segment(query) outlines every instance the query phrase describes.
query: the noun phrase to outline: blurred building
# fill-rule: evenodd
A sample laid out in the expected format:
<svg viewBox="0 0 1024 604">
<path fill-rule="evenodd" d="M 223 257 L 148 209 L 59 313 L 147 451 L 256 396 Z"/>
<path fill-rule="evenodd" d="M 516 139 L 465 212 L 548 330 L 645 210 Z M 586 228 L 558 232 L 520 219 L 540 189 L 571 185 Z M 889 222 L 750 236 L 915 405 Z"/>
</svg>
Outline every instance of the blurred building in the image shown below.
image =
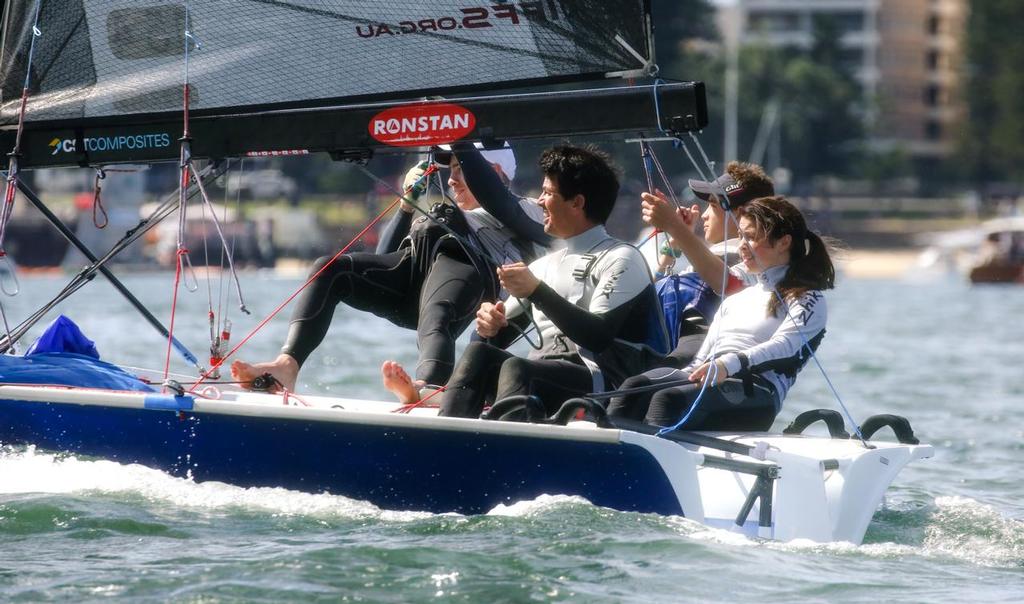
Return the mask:
<svg viewBox="0 0 1024 604">
<path fill-rule="evenodd" d="M 963 64 L 963 42 L 969 0 L 736 0 L 733 4 L 720 6 L 719 22 L 726 40 L 737 39 L 743 44 L 807 48 L 812 44 L 815 17 L 828 16 L 840 31 L 843 61 L 854 73 L 872 110 L 865 116 L 873 136 L 872 143 L 879 149 L 900 148 L 918 160 L 943 158 L 952 151 L 958 122 L 963 119 L 966 109 L 959 88 Z"/>
</svg>

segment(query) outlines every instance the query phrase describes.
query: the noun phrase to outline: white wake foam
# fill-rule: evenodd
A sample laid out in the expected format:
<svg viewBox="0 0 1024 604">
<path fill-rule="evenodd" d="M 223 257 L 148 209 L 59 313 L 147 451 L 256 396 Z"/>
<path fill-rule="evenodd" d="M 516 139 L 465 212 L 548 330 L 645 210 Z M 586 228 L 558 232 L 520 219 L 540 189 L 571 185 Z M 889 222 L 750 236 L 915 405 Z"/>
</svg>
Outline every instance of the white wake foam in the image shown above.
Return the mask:
<svg viewBox="0 0 1024 604">
<path fill-rule="evenodd" d="M 243 488 L 213 481 L 200 483 L 187 479 L 173 477 L 157 470 L 134 464 L 126 465 L 104 460 L 83 460 L 73 456 L 55 455 L 36 451 L 34 447 L 21 450 L 0 450 L 0 494 L 65 494 L 84 493 L 129 494 L 186 508 L 202 510 L 244 509 L 282 515 L 354 518 L 374 518 L 386 521 L 410 521 L 434 516 L 425 512 L 403 512 L 382 510 L 370 503 L 332 494 L 310 494 L 278 488 Z"/>
</svg>

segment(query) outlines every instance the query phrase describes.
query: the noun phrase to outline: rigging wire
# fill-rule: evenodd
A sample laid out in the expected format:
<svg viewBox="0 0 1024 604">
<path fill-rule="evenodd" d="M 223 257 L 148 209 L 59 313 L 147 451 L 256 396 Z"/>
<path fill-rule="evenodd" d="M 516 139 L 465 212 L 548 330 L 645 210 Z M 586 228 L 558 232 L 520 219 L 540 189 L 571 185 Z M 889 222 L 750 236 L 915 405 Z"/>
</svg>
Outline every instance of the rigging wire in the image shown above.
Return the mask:
<svg viewBox="0 0 1024 604">
<path fill-rule="evenodd" d="M 0 291 L 9 296 L 14 296 L 20 291 L 13 264 L 6 252 L 4 245 L 7 227 L 11 217 L 19 180 L 19 158 L 21 154 L 20 146 L 24 129 L 24 122 L 30 90 L 32 68 L 36 39 L 43 35 L 38 26 L 42 0 L 37 0 L 29 44 L 29 49 L 26 65 L 26 71 L 21 98 L 14 146 L 9 155 L 5 194 L 3 205 L 0 209 L 0 262 L 6 262 L 14 285 L 13 289 L 8 289 L 5 281 L 0 281 Z"/>
<path fill-rule="evenodd" d="M 197 50 L 201 48 L 191 29 L 190 2 L 185 0 L 184 39 L 183 114 L 183 134 L 180 140 L 179 221 L 176 259 L 176 271 L 172 300 L 168 344 L 165 365 L 165 372 L 169 371 L 171 342 L 177 307 L 178 289 L 186 263 L 196 286 L 190 288 L 186 280 L 186 288 L 192 291 L 198 290 L 198 283 L 185 241 L 187 201 L 186 192 L 193 181 L 200 193 L 205 214 L 206 209 L 210 210 L 212 221 L 224 251 L 239 300 L 239 309 L 246 314 L 250 314 L 245 304 L 241 286 L 227 242 L 217 216 L 201 179 L 196 178 L 194 163 L 191 153 L 191 139 L 189 121 L 190 112 L 189 47 L 194 43 Z M 207 278 L 208 292 L 211 287 Z M 212 292 L 210 306 L 212 312 Z M 204 236 L 204 250 L 206 244 Z"/>
<path fill-rule="evenodd" d="M 294 292 L 261 321 L 227 353 L 223 357 L 222 361 L 225 361 L 233 355 L 288 304 L 311 284 L 382 219 L 403 201 L 412 204 L 406 195 L 400 195 L 358 233 L 318 271 L 312 275 Z M 211 377 L 208 371 L 204 371 L 190 392 L 195 392 L 196 388 Z M 431 164 L 420 178 L 421 180 L 436 171 L 437 167 Z M 413 186 L 418 185 L 418 180 Z"/>
<path fill-rule="evenodd" d="M 2 319 L 5 331 L 6 332 L 8 341 L 11 341 L 11 331 L 3 301 L 0 298 L 0 316 Z M 13 355 L 18 353 L 16 348 L 12 343 L 4 352 L 8 352 Z"/>
<path fill-rule="evenodd" d="M 145 218 L 132 228 L 100 258 L 87 254 L 92 261 L 91 265 L 85 267 L 66 284 L 64 288 L 49 301 L 20 323 L 5 340 L 0 340 L 0 352 L 5 351 L 27 333 L 29 329 L 59 304 L 95 277 L 96 272 L 102 272 L 118 287 L 119 283 L 104 267 L 111 259 L 158 225 L 163 220 L 173 213 L 177 199 L 177 193 L 168 197 Z M 151 325 L 164 337 L 168 337 L 168 331 L 162 324 L 125 290 L 120 290 Z M 173 339 L 174 349 L 187 361 L 201 371 L 203 370 L 196 357 L 178 339 Z M 217 177 L 223 170 L 223 164 L 213 164 L 205 168 L 199 177 L 204 179 Z M 34 198 L 34 194 L 22 181 L 17 184 L 30 201 Z M 189 198 L 193 197 L 199 190 L 194 188 L 189 191 Z"/>
<path fill-rule="evenodd" d="M 178 224 L 175 259 L 175 274 L 170 314 L 168 340 L 164 372 L 165 381 L 169 373 L 171 354 L 171 349 L 176 316 L 178 292 L 183 266 L 187 260 L 191 270 L 191 263 L 188 259 L 188 251 L 185 247 L 185 237 L 187 206 L 186 192 L 190 184 L 189 170 L 191 165 L 189 118 L 189 67 L 190 25 L 190 1 L 185 0 L 184 5 L 183 41 L 184 65 L 183 88 L 183 131 L 179 148 L 179 185 Z"/>
<path fill-rule="evenodd" d="M 223 353 L 230 339 L 231 327 L 231 322 L 229 318 L 230 307 L 225 304 L 230 295 L 224 286 L 224 275 L 222 270 L 218 282 L 218 306 L 216 315 L 217 319 L 216 324 L 211 324 L 211 349 L 210 362 L 211 368 L 218 368 L 223 362 Z M 241 217 L 240 199 L 241 195 L 241 182 L 244 171 L 245 159 L 241 158 L 239 162 L 236 182 L 235 217 Z M 229 188 L 225 186 L 224 207 L 223 219 L 226 224 L 228 220 L 228 206 Z M 237 237 L 235 232 L 232 236 L 230 254 L 234 254 Z M 223 268 L 225 256 L 225 250 L 222 246 L 219 266 Z M 215 378 L 220 376 L 210 376 Z"/>
</svg>

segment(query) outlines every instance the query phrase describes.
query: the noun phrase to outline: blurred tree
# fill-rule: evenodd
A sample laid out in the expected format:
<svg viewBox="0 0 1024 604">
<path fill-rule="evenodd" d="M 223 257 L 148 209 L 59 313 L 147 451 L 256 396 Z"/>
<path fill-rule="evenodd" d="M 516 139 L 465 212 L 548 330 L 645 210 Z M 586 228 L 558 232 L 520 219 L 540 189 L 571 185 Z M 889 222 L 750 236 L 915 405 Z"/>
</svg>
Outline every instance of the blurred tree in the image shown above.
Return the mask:
<svg viewBox="0 0 1024 604">
<path fill-rule="evenodd" d="M 849 68 L 841 60 L 840 33 L 833 19 L 818 15 L 814 20 L 813 41 L 810 50 L 790 56 L 779 73 L 777 88 L 781 95 L 782 107 L 781 116 L 783 160 L 792 171 L 795 183 L 806 183 L 816 175 L 849 175 L 857 157 L 855 151 L 864 135 L 862 92 Z"/>
<path fill-rule="evenodd" d="M 813 44 L 808 48 L 777 48 L 754 44 L 746 44 L 741 52 L 739 65 L 738 148 L 740 157 L 727 159 L 747 160 L 770 104 L 778 106 L 778 157 L 763 161 L 769 169 L 782 165 L 792 170 L 794 181 L 805 186 L 816 176 L 826 174 L 844 175 L 855 171 L 858 147 L 864 135 L 862 91 L 841 56 L 840 33 L 834 21 L 827 17 L 815 18 Z M 679 53 L 674 62 L 666 65 L 663 54 L 658 56 L 664 72 L 686 69 L 690 79 L 701 79 L 707 83 L 711 125 L 705 130 L 704 142 L 716 158 L 720 154 L 721 125 L 724 120 L 724 62 L 720 52 L 707 53 L 701 53 Z"/>
<path fill-rule="evenodd" d="M 965 93 L 968 106 L 968 113 L 957 157 L 969 177 L 979 182 L 994 180 L 1024 180 L 1024 70 L 1024 38 L 1020 34 L 1020 26 L 1024 21 L 1024 3 L 1019 0 L 975 0 L 971 2 L 966 35 L 966 53 L 967 63 Z"/>
<path fill-rule="evenodd" d="M 718 40 L 718 33 L 714 20 L 715 11 L 708 0 L 656 0 L 652 6 L 652 19 L 654 23 L 655 55 L 661 71 L 660 75 L 665 78 L 680 80 L 697 80 L 694 74 L 703 71 L 707 65 L 705 48 L 708 42 Z"/>
<path fill-rule="evenodd" d="M 879 191 L 886 182 L 911 176 L 914 172 L 914 166 L 911 158 L 905 150 L 901 148 L 888 149 L 890 150 L 863 153 L 858 159 L 855 166 L 855 171 L 857 175 L 869 181 L 875 190 Z"/>
<path fill-rule="evenodd" d="M 705 83 L 708 100 L 709 124 L 702 133 L 701 140 L 711 158 L 720 156 L 723 118 L 723 84 L 724 65 L 721 55 L 722 50 L 719 33 L 715 20 L 716 9 L 709 0 L 652 0 L 652 19 L 654 24 L 655 56 L 660 69 L 659 77 L 671 81 L 700 81 Z M 684 160 L 672 163 L 689 165 Z"/>
</svg>

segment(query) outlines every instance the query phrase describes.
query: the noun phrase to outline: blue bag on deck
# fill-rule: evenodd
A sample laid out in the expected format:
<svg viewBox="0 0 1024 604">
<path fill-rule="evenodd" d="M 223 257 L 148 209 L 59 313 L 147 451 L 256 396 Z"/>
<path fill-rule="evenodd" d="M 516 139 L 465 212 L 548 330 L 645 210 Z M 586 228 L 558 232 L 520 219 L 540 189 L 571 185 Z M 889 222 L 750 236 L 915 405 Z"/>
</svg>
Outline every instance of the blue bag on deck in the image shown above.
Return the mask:
<svg viewBox="0 0 1024 604">
<path fill-rule="evenodd" d="M 60 315 L 50 323 L 44 331 L 25 353 L 26 357 L 37 354 L 44 353 L 63 352 L 79 354 L 99 359 L 100 357 L 93 341 L 87 338 L 73 321 L 64 315 Z"/>
<path fill-rule="evenodd" d="M 24 384 L 57 385 L 149 392 L 156 390 L 115 365 L 99 360 L 99 355 L 93 341 L 87 338 L 73 321 L 62 315 L 51 322 L 44 332 L 30 347 L 24 356 L 0 355 L 0 384 Z"/>
</svg>

